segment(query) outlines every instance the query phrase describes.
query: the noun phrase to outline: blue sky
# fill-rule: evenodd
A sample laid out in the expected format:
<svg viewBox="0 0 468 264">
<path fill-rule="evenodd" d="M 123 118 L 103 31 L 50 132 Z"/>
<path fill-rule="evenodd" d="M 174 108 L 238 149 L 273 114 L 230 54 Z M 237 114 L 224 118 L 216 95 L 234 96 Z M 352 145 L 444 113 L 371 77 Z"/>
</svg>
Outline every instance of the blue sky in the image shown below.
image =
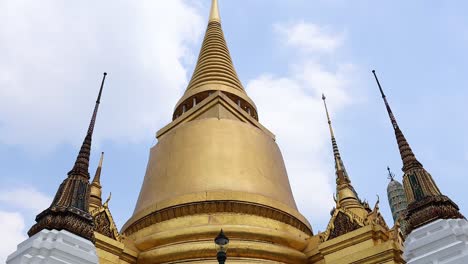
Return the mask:
<svg viewBox="0 0 468 264">
<path fill-rule="evenodd" d="M 258 106 L 260 121 L 274 133 L 282 150 L 298 207 L 311 223 L 315 232 L 325 229 L 333 202 L 334 182 L 333 161 L 327 126 L 320 95 L 326 92 L 340 150 L 354 186 L 361 197 L 374 204 L 380 194 L 380 207 L 389 225 L 393 224 L 386 197 L 386 165 L 401 179 L 401 163 L 392 129 L 371 73 L 371 69 L 376 69 L 401 127 L 418 158 L 435 179 L 441 190 L 459 205 L 462 213 L 468 213 L 466 194 L 468 162 L 467 118 L 468 83 L 467 70 L 468 18 L 464 12 L 468 7 L 464 1 L 392 1 L 290 0 L 256 0 L 244 1 L 220 0 L 223 29 L 238 73 L 248 93 Z M 0 219 L 2 231 L 13 239 L 0 243 L 0 261 L 23 239 L 36 214 L 45 208 L 73 163 L 86 130 L 103 71 L 109 72 L 96 127 L 90 171 L 93 175 L 101 150 L 106 153 L 102 177 L 104 197 L 112 191 L 111 210 L 119 227 L 131 216 L 145 172 L 150 147 L 156 143 L 155 132 L 169 122 L 173 108 L 183 92 L 192 72 L 205 30 L 210 0 L 142 1 L 137 4 L 123 1 L 82 1 L 74 3 L 55 1 L 9 0 L 0 2 L 0 56 L 0 168 Z"/>
</svg>

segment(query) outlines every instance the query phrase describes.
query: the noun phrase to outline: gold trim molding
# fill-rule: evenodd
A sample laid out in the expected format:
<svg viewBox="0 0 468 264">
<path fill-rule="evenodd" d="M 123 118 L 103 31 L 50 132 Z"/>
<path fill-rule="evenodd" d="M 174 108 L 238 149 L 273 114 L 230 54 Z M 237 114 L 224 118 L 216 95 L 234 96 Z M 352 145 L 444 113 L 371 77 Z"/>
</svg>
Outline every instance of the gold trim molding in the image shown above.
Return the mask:
<svg viewBox="0 0 468 264">
<path fill-rule="evenodd" d="M 129 236 L 140 230 L 155 224 L 175 218 L 199 214 L 222 213 L 233 213 L 253 215 L 259 216 L 271 219 L 290 225 L 307 234 L 312 236 L 313 234 L 312 230 L 300 220 L 289 214 L 280 210 L 264 205 L 239 201 L 218 200 L 214 201 L 205 201 L 178 205 L 159 210 L 151 213 L 128 226 L 123 233 L 124 235 Z"/>
</svg>

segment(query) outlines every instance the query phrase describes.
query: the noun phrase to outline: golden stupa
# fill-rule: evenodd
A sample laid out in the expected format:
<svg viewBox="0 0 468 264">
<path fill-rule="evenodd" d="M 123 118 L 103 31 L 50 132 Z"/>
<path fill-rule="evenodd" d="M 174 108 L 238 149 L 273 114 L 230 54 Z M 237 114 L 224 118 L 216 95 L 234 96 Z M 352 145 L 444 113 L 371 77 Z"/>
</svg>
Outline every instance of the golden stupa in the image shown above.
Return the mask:
<svg viewBox="0 0 468 264">
<path fill-rule="evenodd" d="M 217 0 L 213 0 L 207 29 L 195 70 L 184 94 L 175 107 L 172 122 L 157 132 L 158 143 L 151 149 L 145 178 L 132 216 L 118 233 L 108 207 L 109 199 L 102 205 L 100 179 L 102 160 L 90 189 L 90 212 L 95 220 L 95 237 L 100 263 L 152 264 L 157 263 L 217 263 L 213 240 L 221 229 L 230 237 L 227 263 L 404 263 L 401 257 L 401 239 L 398 226 L 389 230 L 378 210 L 378 203 L 372 211 L 367 204 L 360 201 L 343 166 L 339 153 L 335 153 L 337 176 L 337 188 L 336 207 L 326 231 L 315 235 L 309 223 L 298 210 L 290 186 L 282 155 L 276 143 L 274 134 L 259 123 L 256 106 L 246 93 L 235 71 L 222 30 Z M 332 133 L 334 150 L 336 144 Z"/>
<path fill-rule="evenodd" d="M 312 236 L 312 230 L 306 219 L 298 212 L 292 193 L 281 153 L 272 134 L 258 122 L 255 105 L 246 93 L 235 71 L 221 28 L 217 2 L 213 1 L 210 18 L 197 65 L 186 92 L 176 106 L 173 122 L 157 132 L 158 143 L 151 150 L 146 174 L 133 215 L 123 228 L 121 232 L 134 242 L 139 251 L 138 263 L 159 263 L 180 261 L 190 259 L 204 262 L 212 258 L 214 248 L 213 239 L 222 227 L 228 231 L 231 239 L 229 251 L 231 257 L 238 256 L 240 262 L 250 261 L 259 262 L 268 260 L 299 261 L 304 260 L 303 250 L 306 246 L 306 238 Z"/>
</svg>

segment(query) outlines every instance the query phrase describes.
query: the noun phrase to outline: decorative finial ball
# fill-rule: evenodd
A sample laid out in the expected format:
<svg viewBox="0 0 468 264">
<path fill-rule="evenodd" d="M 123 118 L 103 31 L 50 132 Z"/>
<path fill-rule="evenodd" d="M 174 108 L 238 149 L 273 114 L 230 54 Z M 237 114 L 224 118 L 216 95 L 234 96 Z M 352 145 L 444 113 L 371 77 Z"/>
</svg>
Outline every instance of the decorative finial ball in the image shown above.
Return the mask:
<svg viewBox="0 0 468 264">
<path fill-rule="evenodd" d="M 107 74 L 107 72 L 104 72 L 104 76 L 108 75 Z"/>
<path fill-rule="evenodd" d="M 326 98 L 324 94 L 322 94 L 322 100 L 325 100 Z"/>
<path fill-rule="evenodd" d="M 372 70 L 373 73 L 375 73 L 375 70 Z"/>
</svg>

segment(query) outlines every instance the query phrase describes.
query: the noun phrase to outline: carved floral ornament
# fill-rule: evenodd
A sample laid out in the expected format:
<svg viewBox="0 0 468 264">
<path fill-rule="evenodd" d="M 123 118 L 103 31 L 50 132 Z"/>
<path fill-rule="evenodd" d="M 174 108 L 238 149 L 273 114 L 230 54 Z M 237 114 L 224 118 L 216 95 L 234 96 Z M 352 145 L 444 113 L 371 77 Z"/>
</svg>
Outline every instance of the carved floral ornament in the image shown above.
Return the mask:
<svg viewBox="0 0 468 264">
<path fill-rule="evenodd" d="M 109 198 L 103 205 L 90 212 L 94 219 L 94 231 L 101 234 L 118 241 L 121 241 L 121 236 L 118 231 L 118 229 L 114 221 L 110 211 L 108 207 L 108 204 Z"/>
<path fill-rule="evenodd" d="M 368 213 L 367 217 L 363 219 L 347 209 L 342 207 L 334 210 L 332 217 L 327 227 L 326 231 L 320 234 L 320 238 L 322 242 L 335 238 L 353 231 L 365 226 L 372 225 L 377 225 L 383 227 L 386 231 L 390 230 L 381 214 L 378 206 L 379 202 L 377 201 L 375 206 L 373 210 Z"/>
<path fill-rule="evenodd" d="M 364 224 L 363 221 L 357 216 L 353 213 L 343 208 L 340 208 L 335 210 L 333 215 L 327 227 L 327 230 L 320 235 L 320 238 L 322 242 L 332 239 L 345 234 L 355 230 L 365 225 Z"/>
</svg>

